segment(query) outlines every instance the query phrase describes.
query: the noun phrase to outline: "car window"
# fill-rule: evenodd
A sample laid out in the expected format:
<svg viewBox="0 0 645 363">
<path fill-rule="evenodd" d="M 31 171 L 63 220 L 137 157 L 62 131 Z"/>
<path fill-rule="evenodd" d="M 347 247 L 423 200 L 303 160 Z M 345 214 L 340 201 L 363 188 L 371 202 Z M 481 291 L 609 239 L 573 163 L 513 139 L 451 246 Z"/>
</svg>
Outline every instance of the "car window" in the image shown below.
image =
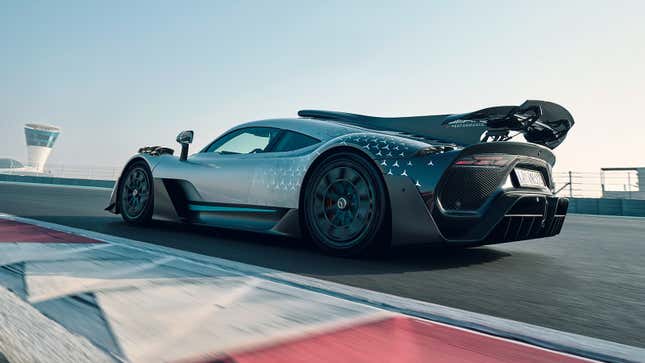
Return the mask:
<svg viewBox="0 0 645 363">
<path fill-rule="evenodd" d="M 297 132 L 289 131 L 285 130 L 280 138 L 274 146 L 272 151 L 278 152 L 283 151 L 290 151 L 295 150 L 316 144 L 321 141 L 314 138 Z"/>
<path fill-rule="evenodd" d="M 222 137 L 209 146 L 207 152 L 213 152 L 225 155 L 230 154 L 245 154 L 265 152 L 268 148 L 276 139 L 279 133 L 278 129 L 262 127 L 256 127 L 237 130 Z"/>
</svg>

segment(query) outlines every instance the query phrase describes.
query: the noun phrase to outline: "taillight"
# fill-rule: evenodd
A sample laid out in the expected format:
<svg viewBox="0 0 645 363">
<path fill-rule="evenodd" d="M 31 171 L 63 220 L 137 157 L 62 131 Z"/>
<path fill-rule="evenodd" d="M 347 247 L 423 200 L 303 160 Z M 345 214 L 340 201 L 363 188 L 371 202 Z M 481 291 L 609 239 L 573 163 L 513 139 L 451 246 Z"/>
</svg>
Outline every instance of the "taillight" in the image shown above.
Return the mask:
<svg viewBox="0 0 645 363">
<path fill-rule="evenodd" d="M 507 155 L 472 155 L 462 158 L 455 162 L 455 165 L 466 166 L 488 166 L 503 167 L 513 160 L 513 156 Z"/>
</svg>

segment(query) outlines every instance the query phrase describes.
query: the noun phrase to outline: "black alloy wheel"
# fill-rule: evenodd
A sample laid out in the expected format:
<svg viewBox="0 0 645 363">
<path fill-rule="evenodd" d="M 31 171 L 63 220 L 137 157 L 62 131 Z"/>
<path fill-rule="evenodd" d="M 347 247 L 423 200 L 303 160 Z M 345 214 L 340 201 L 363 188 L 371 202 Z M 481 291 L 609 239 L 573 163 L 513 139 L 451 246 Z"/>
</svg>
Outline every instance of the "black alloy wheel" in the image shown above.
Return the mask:
<svg viewBox="0 0 645 363">
<path fill-rule="evenodd" d="M 354 256 L 382 246 L 389 240 L 381 233 L 384 229 L 387 204 L 386 190 L 379 171 L 367 160 L 359 155 L 349 152 L 330 155 L 318 164 L 308 179 L 304 196 L 304 219 L 309 236 L 320 249 L 327 253 L 339 256 Z"/>
<path fill-rule="evenodd" d="M 119 191 L 120 211 L 123 219 L 130 224 L 146 224 L 151 220 L 153 208 L 153 192 L 152 175 L 146 163 L 141 160 L 132 164 L 123 175 Z"/>
</svg>

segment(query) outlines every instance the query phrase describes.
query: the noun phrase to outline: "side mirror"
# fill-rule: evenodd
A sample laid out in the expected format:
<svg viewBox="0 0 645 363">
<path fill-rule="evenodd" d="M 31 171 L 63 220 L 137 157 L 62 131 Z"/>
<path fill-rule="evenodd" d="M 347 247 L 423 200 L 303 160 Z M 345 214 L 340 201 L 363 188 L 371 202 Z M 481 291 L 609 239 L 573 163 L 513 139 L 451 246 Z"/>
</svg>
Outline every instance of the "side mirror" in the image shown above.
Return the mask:
<svg viewBox="0 0 645 363">
<path fill-rule="evenodd" d="M 184 162 L 187 158 L 188 154 L 189 144 L 192 143 L 194 134 L 195 133 L 191 130 L 187 130 L 179 133 L 176 139 L 176 141 L 180 144 L 181 144 L 182 149 L 181 150 L 181 154 L 179 160 Z"/>
<path fill-rule="evenodd" d="M 176 139 L 177 142 L 181 144 L 188 144 L 192 143 L 194 134 L 195 133 L 191 130 L 187 130 L 179 133 Z"/>
</svg>

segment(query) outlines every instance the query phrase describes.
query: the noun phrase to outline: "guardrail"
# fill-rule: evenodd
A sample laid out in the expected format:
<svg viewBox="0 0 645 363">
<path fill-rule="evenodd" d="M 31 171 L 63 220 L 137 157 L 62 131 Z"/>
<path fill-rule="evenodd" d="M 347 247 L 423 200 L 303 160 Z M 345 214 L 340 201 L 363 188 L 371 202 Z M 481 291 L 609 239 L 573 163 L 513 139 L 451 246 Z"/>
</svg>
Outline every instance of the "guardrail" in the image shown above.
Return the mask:
<svg viewBox="0 0 645 363">
<path fill-rule="evenodd" d="M 590 198 L 574 198 L 569 199 L 570 202 L 568 212 L 569 213 L 623 216 L 628 216 L 645 217 L 645 200 L 627 199 Z"/>
</svg>

